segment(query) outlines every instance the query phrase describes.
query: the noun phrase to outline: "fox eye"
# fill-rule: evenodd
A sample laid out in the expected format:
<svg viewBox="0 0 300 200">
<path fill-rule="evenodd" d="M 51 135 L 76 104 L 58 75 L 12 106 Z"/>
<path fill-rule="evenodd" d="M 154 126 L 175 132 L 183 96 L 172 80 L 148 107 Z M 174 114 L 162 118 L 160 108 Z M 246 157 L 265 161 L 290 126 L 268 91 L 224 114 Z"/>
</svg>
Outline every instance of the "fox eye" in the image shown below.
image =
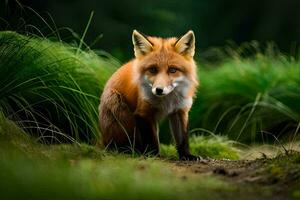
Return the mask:
<svg viewBox="0 0 300 200">
<path fill-rule="evenodd" d="M 168 69 L 169 74 L 170 73 L 175 73 L 179 70 L 177 68 L 171 67 Z"/>
<path fill-rule="evenodd" d="M 159 70 L 155 67 L 151 67 L 147 70 L 152 74 L 156 74 L 158 71 Z"/>
</svg>

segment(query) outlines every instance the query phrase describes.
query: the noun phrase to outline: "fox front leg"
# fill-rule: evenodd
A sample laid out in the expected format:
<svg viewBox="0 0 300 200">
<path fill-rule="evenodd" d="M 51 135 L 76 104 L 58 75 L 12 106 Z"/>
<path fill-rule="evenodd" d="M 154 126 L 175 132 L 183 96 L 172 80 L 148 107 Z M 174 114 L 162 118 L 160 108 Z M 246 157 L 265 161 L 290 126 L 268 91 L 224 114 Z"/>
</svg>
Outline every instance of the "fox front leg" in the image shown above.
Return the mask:
<svg viewBox="0 0 300 200">
<path fill-rule="evenodd" d="M 137 133 L 136 133 L 140 139 L 138 142 L 138 144 L 137 149 L 141 152 L 139 153 L 154 155 L 156 156 L 159 155 L 159 141 L 157 131 L 157 127 L 155 121 L 137 115 L 135 116 L 137 127 Z"/>
<path fill-rule="evenodd" d="M 178 112 L 173 113 L 169 115 L 169 121 L 170 129 L 174 138 L 176 143 L 176 147 L 179 157 L 179 159 L 184 160 L 200 160 L 200 157 L 192 155 L 190 152 L 189 148 L 188 133 L 188 112 L 183 110 L 179 110 Z"/>
</svg>

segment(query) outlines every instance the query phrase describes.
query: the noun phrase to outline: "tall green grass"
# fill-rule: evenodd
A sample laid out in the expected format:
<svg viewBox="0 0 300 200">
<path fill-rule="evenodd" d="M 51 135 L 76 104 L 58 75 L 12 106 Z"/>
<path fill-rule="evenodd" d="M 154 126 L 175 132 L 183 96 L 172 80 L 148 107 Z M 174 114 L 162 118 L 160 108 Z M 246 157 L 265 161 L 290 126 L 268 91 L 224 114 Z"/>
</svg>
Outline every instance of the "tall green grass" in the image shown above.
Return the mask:
<svg viewBox="0 0 300 200">
<path fill-rule="evenodd" d="M 260 142 L 275 141 L 278 139 L 293 140 L 297 138 L 299 133 L 300 119 L 300 62 L 292 57 L 286 56 L 277 51 L 273 46 L 266 47 L 264 52 L 257 48 L 251 52 L 252 56 L 245 57 L 246 51 L 250 49 L 251 45 L 246 48 L 241 47 L 230 51 L 225 60 L 221 63 L 204 67 L 200 67 L 200 87 L 198 91 L 197 97 L 192 109 L 191 118 L 191 124 L 192 128 L 196 128 L 200 127 L 205 128 L 195 132 L 219 134 L 229 136 L 230 139 L 239 140 L 245 142 Z"/>
<path fill-rule="evenodd" d="M 33 36 L 25 36 L 12 32 L 0 32 L 0 111 L 4 113 L 6 117 L 15 121 L 25 130 L 38 137 L 40 141 L 48 143 L 72 141 L 86 141 L 91 142 L 99 137 L 98 123 L 98 114 L 97 107 L 99 103 L 99 96 L 105 82 L 115 68 L 119 65 L 116 60 L 108 55 L 103 54 L 98 56 L 93 51 L 82 51 L 77 48 L 61 42 L 52 42 L 47 39 Z"/>
</svg>

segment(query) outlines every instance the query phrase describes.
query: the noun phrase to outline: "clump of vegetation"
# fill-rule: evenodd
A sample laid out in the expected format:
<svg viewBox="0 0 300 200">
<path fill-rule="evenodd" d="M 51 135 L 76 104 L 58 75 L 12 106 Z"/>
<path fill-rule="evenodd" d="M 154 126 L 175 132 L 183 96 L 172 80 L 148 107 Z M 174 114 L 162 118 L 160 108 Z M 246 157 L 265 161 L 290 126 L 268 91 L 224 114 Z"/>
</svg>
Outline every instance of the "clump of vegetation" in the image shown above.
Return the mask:
<svg viewBox="0 0 300 200">
<path fill-rule="evenodd" d="M 197 136 L 193 135 L 189 140 L 191 153 L 197 155 L 198 155 L 204 158 L 224 159 L 237 160 L 239 157 L 239 150 L 234 145 L 234 141 L 229 141 L 226 137 L 216 136 Z M 176 149 L 174 144 L 168 144 L 170 145 L 162 144 L 161 147 L 161 152 L 162 156 L 178 159 Z"/>
<path fill-rule="evenodd" d="M 281 154 L 271 160 L 268 160 L 268 166 L 265 170 L 264 173 L 269 174 L 267 175 L 274 178 L 272 179 L 276 179 L 276 181 L 295 181 L 299 179 L 300 177 L 300 153 L 291 151 L 290 152 L 286 152 L 286 154 Z"/>
<path fill-rule="evenodd" d="M 99 96 L 106 80 L 111 74 L 118 64 L 113 58 L 104 55 L 100 56 L 91 51 L 83 51 L 61 42 L 52 42 L 47 39 L 31 36 L 23 36 L 13 32 L 0 32 L 0 68 L 1 72 L 0 77 L 0 109 L 8 118 L 13 120 L 25 130 L 35 135 L 42 142 L 49 143 L 83 141 L 91 142 L 99 137 L 98 124 L 98 114 L 97 107 L 99 103 Z"/>
<path fill-rule="evenodd" d="M 259 48 L 256 42 L 251 45 L 246 45 L 239 48 L 227 50 L 226 56 L 222 62 L 214 65 L 209 64 L 205 67 L 202 67 L 200 62 L 200 87 L 191 114 L 191 124 L 192 128 L 204 128 L 208 131 L 217 134 L 226 135 L 231 139 L 249 143 L 274 141 L 274 138 L 291 141 L 299 134 L 300 116 L 300 62 L 277 51 L 275 47 L 270 45 L 263 53 Z M 243 56 L 253 54 L 249 57 Z"/>
</svg>

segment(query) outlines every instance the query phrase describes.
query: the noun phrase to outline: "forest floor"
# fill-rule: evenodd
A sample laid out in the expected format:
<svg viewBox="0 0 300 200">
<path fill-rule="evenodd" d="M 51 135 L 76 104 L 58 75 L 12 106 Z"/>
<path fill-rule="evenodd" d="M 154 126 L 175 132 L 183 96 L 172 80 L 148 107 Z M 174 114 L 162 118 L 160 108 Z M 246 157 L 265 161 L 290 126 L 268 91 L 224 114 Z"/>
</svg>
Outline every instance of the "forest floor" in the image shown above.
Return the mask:
<svg viewBox="0 0 300 200">
<path fill-rule="evenodd" d="M 241 199 L 251 200 L 256 199 L 300 199 L 300 161 L 299 144 L 294 144 L 286 151 L 281 147 L 269 144 L 267 148 L 262 145 L 246 149 L 237 149 L 240 157 L 231 160 L 219 158 L 221 152 L 232 152 L 233 148 L 224 145 L 218 138 L 206 140 L 202 137 L 198 137 L 198 143 L 191 143 L 191 150 L 206 151 L 212 158 L 199 161 L 180 161 L 173 155 L 174 145 L 162 145 L 162 153 L 165 153 L 160 157 L 149 157 L 141 155 L 131 155 L 114 152 L 108 152 L 98 147 L 82 144 L 67 144 L 45 145 L 38 143 L 26 134 L 12 122 L 7 120 L 1 120 L 0 128 L 0 199 L 28 199 L 32 200 L 47 199 L 59 199 L 63 200 L 70 199 L 74 200 L 79 199 L 157 199 L 170 199 L 174 200 L 189 199 L 220 199 L 224 200 Z M 284 145 L 288 147 L 292 145 Z"/>
<path fill-rule="evenodd" d="M 172 161 L 172 168 L 174 171 L 192 176 L 197 176 L 201 177 L 206 176 L 215 176 L 232 186 L 236 192 L 232 193 L 224 193 L 224 199 L 274 199 L 292 199 L 300 198 L 300 154 L 296 152 L 291 152 L 288 156 L 281 155 L 271 159 L 266 157 L 264 158 L 252 160 L 240 160 L 234 161 L 221 159 L 215 160 L 216 159 L 205 160 L 198 162 L 192 162 Z M 183 180 L 189 176 L 183 175 Z"/>
</svg>

